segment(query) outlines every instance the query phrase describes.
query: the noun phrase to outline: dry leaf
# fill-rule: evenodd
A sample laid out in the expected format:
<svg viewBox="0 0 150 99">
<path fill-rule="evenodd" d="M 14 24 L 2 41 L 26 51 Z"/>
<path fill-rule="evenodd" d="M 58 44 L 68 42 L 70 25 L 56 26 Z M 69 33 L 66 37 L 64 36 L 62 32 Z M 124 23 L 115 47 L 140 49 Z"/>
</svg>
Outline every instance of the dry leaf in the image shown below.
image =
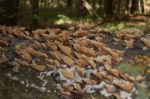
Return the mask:
<svg viewBox="0 0 150 99">
<path fill-rule="evenodd" d="M 104 49 L 110 53 L 113 58 L 117 58 L 121 57 L 124 53 L 124 51 L 116 50 L 104 47 Z"/>
<path fill-rule="evenodd" d="M 54 65 L 54 60 L 50 59 L 45 59 L 45 60 L 47 63 L 52 65 L 53 63 Z"/>
<path fill-rule="evenodd" d="M 52 51 L 57 51 L 57 46 L 54 44 L 48 41 L 47 40 L 46 48 L 51 50 Z"/>
<path fill-rule="evenodd" d="M 87 40 L 80 40 L 76 41 L 76 43 L 83 47 L 88 47 L 88 45 L 89 45 Z"/>
<path fill-rule="evenodd" d="M 73 79 L 74 78 L 74 74 L 71 72 L 67 70 L 62 70 L 62 73 L 65 78 L 69 79 Z"/>
<path fill-rule="evenodd" d="M 96 77 L 100 79 L 102 79 L 102 75 L 96 71 L 93 71 L 92 74 Z"/>
<path fill-rule="evenodd" d="M 42 52 L 29 48 L 26 50 L 32 55 L 39 58 L 48 58 L 48 55 Z"/>
<path fill-rule="evenodd" d="M 71 48 L 67 47 L 68 46 L 59 45 L 60 50 L 66 55 L 71 56 L 71 52 L 72 52 Z"/>
<path fill-rule="evenodd" d="M 51 51 L 50 53 L 52 57 L 56 59 L 60 62 L 61 61 L 60 54 L 59 52 Z"/>
<path fill-rule="evenodd" d="M 124 40 L 124 41 L 126 48 L 133 48 L 134 39 L 129 39 L 131 40 Z"/>
<path fill-rule="evenodd" d="M 142 82 L 145 81 L 145 77 L 141 75 L 138 75 L 136 78 L 137 83 L 138 82 Z"/>
<path fill-rule="evenodd" d="M 91 57 L 95 57 L 96 55 L 95 51 L 91 49 L 86 47 L 82 47 L 78 44 L 74 44 L 74 46 L 75 50 L 81 53 L 83 53 L 87 56 Z"/>
<path fill-rule="evenodd" d="M 78 59 L 76 62 L 78 65 L 83 67 L 88 65 L 87 61 L 84 59 Z"/>
<path fill-rule="evenodd" d="M 82 90 L 80 84 L 77 83 L 73 84 L 74 88 L 74 89 L 78 90 Z"/>
<path fill-rule="evenodd" d="M 0 40 L 0 45 L 3 46 L 8 46 L 8 42 L 5 40 Z"/>
<path fill-rule="evenodd" d="M 83 58 L 81 57 L 83 56 L 79 53 L 74 51 L 75 56 L 79 59 Z"/>
<path fill-rule="evenodd" d="M 105 86 L 108 93 L 113 93 L 114 91 L 114 86 L 112 85 L 107 84 L 106 86 Z"/>
<path fill-rule="evenodd" d="M 75 67 L 78 74 L 82 77 L 84 77 L 84 73 L 85 75 L 84 70 L 84 69 L 78 66 Z"/>
<path fill-rule="evenodd" d="M 115 93 L 113 93 L 113 96 L 117 99 L 122 99 L 122 98 L 119 94 Z"/>
<path fill-rule="evenodd" d="M 75 32 L 74 31 L 73 36 L 77 37 L 81 37 L 87 34 L 87 31 L 79 30 Z"/>
<path fill-rule="evenodd" d="M 30 63 L 30 65 L 31 67 L 36 70 L 40 72 L 45 70 L 46 68 L 46 66 L 42 65 L 40 65 L 36 64 L 33 60 L 31 65 Z"/>
<path fill-rule="evenodd" d="M 141 39 L 145 45 L 149 48 L 150 48 L 150 40 L 145 38 L 141 38 Z"/>
<path fill-rule="evenodd" d="M 90 66 L 94 69 L 96 68 L 96 63 L 91 59 L 89 59 L 88 62 Z"/>
<path fill-rule="evenodd" d="M 91 42 L 94 46 L 95 47 L 98 49 L 102 49 L 104 46 L 105 45 L 101 42 L 96 41 L 92 40 Z"/>
<path fill-rule="evenodd" d="M 94 80 L 88 79 L 83 79 L 83 83 L 84 82 L 87 84 L 92 85 L 98 83 Z"/>
<path fill-rule="evenodd" d="M 114 68 L 113 69 L 109 69 L 108 72 L 117 77 L 119 77 L 119 70 Z"/>
<path fill-rule="evenodd" d="M 45 65 L 49 68 L 47 69 L 54 69 L 55 66 L 54 65 L 47 64 Z"/>
<path fill-rule="evenodd" d="M 125 91 L 130 92 L 131 92 L 134 87 L 134 84 L 132 83 L 120 81 L 118 80 L 117 82 L 117 79 L 114 83 L 116 86 Z"/>
<path fill-rule="evenodd" d="M 59 61 L 58 60 L 54 60 L 54 64 L 58 67 L 61 65 Z"/>
<path fill-rule="evenodd" d="M 33 47 L 36 48 L 41 48 L 41 44 L 37 41 L 33 41 Z"/>
<path fill-rule="evenodd" d="M 68 56 L 64 55 L 62 55 L 62 59 L 64 63 L 71 67 L 72 66 L 74 65 L 74 62 L 72 58 Z"/>
<path fill-rule="evenodd" d="M 114 78 L 112 75 L 108 75 L 108 74 L 102 77 L 104 77 L 104 78 L 111 82 L 115 79 Z"/>
</svg>

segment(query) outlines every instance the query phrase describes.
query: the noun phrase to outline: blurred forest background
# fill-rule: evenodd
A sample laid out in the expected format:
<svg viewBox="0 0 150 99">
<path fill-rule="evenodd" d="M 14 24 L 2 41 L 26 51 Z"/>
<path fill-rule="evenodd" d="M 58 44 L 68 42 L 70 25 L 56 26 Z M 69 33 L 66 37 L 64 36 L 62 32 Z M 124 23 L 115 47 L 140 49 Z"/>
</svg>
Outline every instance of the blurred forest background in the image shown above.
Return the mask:
<svg viewBox="0 0 150 99">
<path fill-rule="evenodd" d="M 150 0 L 0 0 L 0 69 L 0 99 L 26 99 L 34 99 L 49 99 L 51 96 L 51 99 L 58 99 L 56 93 L 55 79 L 50 78 L 47 76 L 44 78 L 43 74 L 38 75 L 36 72 L 30 70 L 30 67 L 39 70 L 43 68 L 49 69 L 49 67 L 54 66 L 58 68 L 57 65 L 59 65 L 66 69 L 67 64 L 60 59 L 54 58 L 52 52 L 57 53 L 59 58 L 60 54 L 65 54 L 60 47 L 63 43 L 64 45 L 62 49 L 67 48 L 72 53 L 69 57 L 71 60 L 71 64 L 77 63 L 81 64 L 81 68 L 82 68 L 82 64 L 88 64 L 96 66 L 96 62 L 94 62 L 93 59 L 98 58 L 98 60 L 103 60 L 105 65 L 105 63 L 111 64 L 110 66 L 116 65 L 122 71 L 129 74 L 137 76 L 135 79 L 139 78 L 140 83 L 142 82 L 141 86 L 136 86 L 138 91 L 136 91 L 137 96 L 132 99 L 150 99 L 150 89 L 150 63 L 148 63 L 150 59 Z M 12 69 L 5 68 L 5 64 L 9 64 L 13 67 L 14 65 L 22 67 L 24 66 L 29 67 L 29 71 L 24 71 L 16 72 Z M 86 46 L 86 47 L 79 46 L 80 50 L 82 47 L 81 55 L 74 55 L 78 50 L 74 47 L 74 43 L 78 45 L 78 42 Z M 35 55 L 32 55 L 28 49 L 28 47 L 35 50 L 36 53 L 41 53 L 48 58 L 42 58 Z M 92 61 L 86 59 L 91 59 L 87 54 L 88 50 L 90 52 L 95 53 Z M 106 79 L 102 76 L 102 81 L 114 77 L 111 73 L 114 69 L 105 71 L 112 75 Z M 99 99 L 115 99 L 114 97 L 110 98 L 101 98 L 100 93 L 96 93 L 94 97 L 100 97 Z M 129 76 L 122 76 L 121 79 L 126 78 L 133 83 L 135 81 Z M 98 98 L 90 98 L 91 94 L 86 94 L 83 99 L 96 99 Z M 47 87 L 46 91 L 49 89 L 48 95 L 44 90 L 42 94 L 39 88 L 45 88 Z M 118 64 L 118 58 L 120 61 L 120 57 L 125 59 L 123 62 Z M 52 62 L 48 66 L 46 59 L 52 59 Z M 80 69 L 83 70 L 90 69 L 83 66 L 84 69 Z M 115 87 L 110 88 L 113 90 L 119 87 Z M 97 80 L 97 78 L 92 78 L 91 80 Z M 121 57 L 122 53 L 125 53 L 123 57 Z M 82 58 L 81 60 L 77 58 L 78 56 Z M 68 58 L 64 58 L 67 62 L 68 62 Z M 18 77 L 16 81 L 13 77 Z M 79 61 L 73 61 L 72 59 L 75 59 Z M 77 97 L 73 99 L 82 99 Z M 65 99 L 71 99 L 73 98 L 62 98 Z M 60 78 L 56 76 L 56 80 Z M 13 78 L 16 82 L 12 82 Z M 142 83 L 145 79 L 146 83 Z M 32 83 L 36 85 L 32 87 Z M 39 90 L 31 90 L 34 88 Z M 117 91 L 115 92 L 119 93 L 122 91 Z M 77 96 L 77 95 L 73 93 L 73 96 Z M 75 91 L 80 94 L 80 91 Z M 97 46 L 101 48 L 96 49 Z M 132 91 L 129 95 L 133 94 Z M 105 31 L 106 28 L 109 31 Z M 53 50 L 51 51 L 51 45 Z M 97 57 L 97 53 L 100 55 Z M 83 58 L 82 54 L 85 54 Z M 110 83 L 112 80 L 108 80 Z M 68 88 L 74 88 L 73 86 Z M 126 94 L 123 96 L 129 96 Z M 116 71 L 118 74 L 118 69 Z M 129 60 L 129 63 L 126 62 Z M 12 76 L 9 74 L 12 73 Z M 74 78 L 74 74 L 72 74 Z M 130 97 L 127 99 L 131 99 Z"/>
<path fill-rule="evenodd" d="M 73 22 L 70 20 L 77 20 L 81 19 L 84 20 L 91 19 L 92 21 L 95 20 L 100 23 L 103 22 L 100 20 L 123 20 L 127 21 L 131 19 L 133 16 L 136 20 L 137 19 L 144 21 L 147 21 L 146 18 L 149 17 L 150 11 L 150 0 L 0 0 L 0 24 L 11 25 L 35 26 L 48 26 L 56 23 L 59 24 L 63 23 L 65 20 L 65 23 L 69 23 Z"/>
</svg>

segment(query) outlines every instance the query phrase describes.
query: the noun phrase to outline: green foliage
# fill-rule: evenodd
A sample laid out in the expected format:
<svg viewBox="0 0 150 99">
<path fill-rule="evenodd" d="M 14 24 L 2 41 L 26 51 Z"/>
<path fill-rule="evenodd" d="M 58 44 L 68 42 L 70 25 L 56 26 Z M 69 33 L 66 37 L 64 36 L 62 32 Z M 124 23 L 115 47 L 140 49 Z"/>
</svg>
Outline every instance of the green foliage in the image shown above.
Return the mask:
<svg viewBox="0 0 150 99">
<path fill-rule="evenodd" d="M 127 27 L 128 26 L 124 23 L 107 23 L 102 26 L 110 31 L 115 31 L 123 29 Z"/>
<path fill-rule="evenodd" d="M 58 21 L 57 19 L 55 23 L 58 24 L 65 24 L 66 23 L 71 24 L 72 22 L 70 18 L 64 15 L 60 14 L 61 15 L 57 15 L 58 19 Z"/>
<path fill-rule="evenodd" d="M 37 20 L 40 20 L 42 18 L 40 16 L 35 14 L 34 16 L 33 14 L 33 18 Z"/>
<path fill-rule="evenodd" d="M 103 28 L 109 31 L 113 31 L 111 32 L 118 31 L 124 29 L 137 28 L 143 30 L 145 29 L 145 25 L 141 26 L 143 25 L 136 25 L 136 23 L 133 24 L 135 25 L 131 25 L 128 23 L 132 23 L 130 21 L 128 22 L 109 22 L 102 25 Z M 138 24 L 138 23 L 137 22 L 137 24 Z"/>
</svg>

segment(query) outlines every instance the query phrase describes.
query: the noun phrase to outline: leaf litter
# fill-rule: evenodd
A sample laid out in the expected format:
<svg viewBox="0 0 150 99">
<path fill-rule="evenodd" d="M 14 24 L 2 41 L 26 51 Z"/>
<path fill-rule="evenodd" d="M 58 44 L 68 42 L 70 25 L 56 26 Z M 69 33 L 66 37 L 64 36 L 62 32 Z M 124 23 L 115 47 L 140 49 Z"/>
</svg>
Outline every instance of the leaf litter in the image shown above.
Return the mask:
<svg viewBox="0 0 150 99">
<path fill-rule="evenodd" d="M 120 69 L 116 67 L 119 64 L 124 61 L 124 54 L 127 49 L 134 48 L 134 43 L 137 38 L 142 45 L 142 51 L 145 46 L 149 51 L 149 41 L 150 39 L 146 37 L 143 31 L 136 29 L 129 30 L 119 31 L 115 34 L 115 39 L 111 43 L 116 44 L 121 41 L 123 41 L 125 45 L 123 50 L 111 48 L 105 42 L 105 37 L 110 36 L 112 40 L 113 34 L 111 33 L 105 33 L 109 31 L 98 30 L 97 28 L 73 30 L 63 30 L 58 28 L 54 28 L 40 29 L 34 30 L 30 33 L 23 27 L 12 27 L 0 26 L 0 38 L 0 50 L 1 54 L 0 60 L 0 64 L 8 65 L 19 70 L 23 69 L 29 71 L 35 70 L 38 74 L 37 78 L 43 82 L 39 86 L 33 83 L 29 83 L 27 79 L 23 80 L 11 75 L 9 72 L 6 76 L 10 79 L 17 81 L 21 84 L 25 85 L 26 87 L 30 87 L 40 91 L 50 93 L 52 89 L 47 89 L 48 80 L 46 80 L 46 77 L 51 77 L 56 83 L 56 89 L 61 97 L 65 98 L 70 99 L 76 96 L 83 97 L 85 93 L 90 93 L 90 94 L 98 92 L 100 95 L 104 95 L 106 97 L 115 97 L 118 99 L 133 99 L 134 95 L 135 95 L 137 90 L 136 86 L 144 82 L 146 77 L 142 73 L 138 74 L 137 78 L 129 74 L 124 72 Z M 144 66 L 149 66 L 149 56 L 136 56 L 133 59 L 133 64 L 140 64 L 143 62 Z"/>
</svg>

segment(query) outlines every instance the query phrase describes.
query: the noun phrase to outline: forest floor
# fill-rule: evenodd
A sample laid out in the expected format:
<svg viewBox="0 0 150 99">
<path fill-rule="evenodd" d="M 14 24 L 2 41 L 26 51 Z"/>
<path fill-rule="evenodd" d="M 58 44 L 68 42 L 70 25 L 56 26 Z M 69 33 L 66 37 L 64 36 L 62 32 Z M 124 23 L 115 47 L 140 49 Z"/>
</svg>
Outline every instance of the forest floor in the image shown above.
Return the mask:
<svg viewBox="0 0 150 99">
<path fill-rule="evenodd" d="M 77 26 L 71 26 L 66 29 L 57 28 L 39 29 L 31 31 L 22 27 L 10 27 L 0 26 L 0 93 L 0 98 L 3 99 L 58 99 L 62 98 L 67 99 L 116 99 L 146 99 L 150 98 L 150 31 L 149 26 L 144 22 L 112 23 L 114 22 L 101 25 L 86 24 L 82 23 Z M 64 75 L 58 79 L 58 75 Z M 75 72 L 78 74 L 77 79 Z"/>
</svg>

